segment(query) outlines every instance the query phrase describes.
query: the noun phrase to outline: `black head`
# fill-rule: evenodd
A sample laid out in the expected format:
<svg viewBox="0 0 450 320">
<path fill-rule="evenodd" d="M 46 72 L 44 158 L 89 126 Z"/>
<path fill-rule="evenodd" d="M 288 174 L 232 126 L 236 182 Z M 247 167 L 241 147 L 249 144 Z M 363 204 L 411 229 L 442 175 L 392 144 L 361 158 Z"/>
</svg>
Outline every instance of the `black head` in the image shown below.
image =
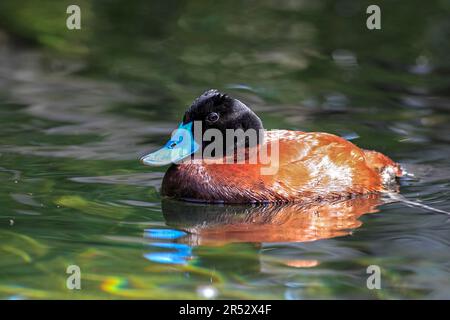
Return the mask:
<svg viewBox="0 0 450 320">
<path fill-rule="evenodd" d="M 201 122 L 202 134 L 209 129 L 218 129 L 222 134 L 224 141 L 224 154 L 232 148 L 236 149 L 243 146 L 249 147 L 262 142 L 259 134 L 256 142 L 246 139 L 245 142 L 234 140 L 232 141 L 227 141 L 226 136 L 227 129 L 231 129 L 236 130 L 240 129 L 247 133 L 250 128 L 259 133 L 264 129 L 259 117 L 248 107 L 240 101 L 218 91 L 213 89 L 207 91 L 197 98 L 186 112 L 183 118 L 183 124 L 193 122 L 193 133 L 197 125 Z M 202 141 L 201 144 L 204 148 L 211 142 L 206 141 Z"/>
</svg>

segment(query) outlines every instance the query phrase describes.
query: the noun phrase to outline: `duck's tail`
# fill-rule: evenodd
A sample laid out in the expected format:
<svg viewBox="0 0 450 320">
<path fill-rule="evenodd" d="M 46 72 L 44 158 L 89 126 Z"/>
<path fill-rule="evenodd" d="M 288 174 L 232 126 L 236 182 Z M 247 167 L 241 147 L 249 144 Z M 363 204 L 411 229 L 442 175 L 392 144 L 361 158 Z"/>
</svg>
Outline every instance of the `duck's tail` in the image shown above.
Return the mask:
<svg viewBox="0 0 450 320">
<path fill-rule="evenodd" d="M 429 206 L 419 202 L 409 200 L 402 195 L 397 193 L 396 193 L 389 192 L 385 194 L 393 201 L 391 202 L 400 202 L 405 204 L 408 206 L 413 207 L 417 207 L 426 210 L 439 213 L 450 215 L 450 212 L 449 212 Z"/>
</svg>

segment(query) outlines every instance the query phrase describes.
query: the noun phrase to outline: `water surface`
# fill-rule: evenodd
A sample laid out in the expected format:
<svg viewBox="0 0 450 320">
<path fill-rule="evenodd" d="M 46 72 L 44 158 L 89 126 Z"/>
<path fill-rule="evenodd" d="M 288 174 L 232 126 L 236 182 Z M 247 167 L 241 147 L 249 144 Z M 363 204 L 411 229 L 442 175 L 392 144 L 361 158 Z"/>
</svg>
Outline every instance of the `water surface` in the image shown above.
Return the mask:
<svg viewBox="0 0 450 320">
<path fill-rule="evenodd" d="M 84 29 L 75 32 L 65 29 L 65 2 L 1 1 L 0 12 L 0 297 L 4 299 L 62 299 L 273 298 L 279 299 L 350 298 L 450 298 L 450 217 L 374 196 L 305 208 L 294 206 L 217 206 L 161 201 L 159 190 L 165 168 L 142 167 L 138 157 L 164 143 L 194 98 L 208 88 L 219 88 L 249 104 L 261 117 L 266 128 L 330 132 L 342 136 L 367 149 L 377 149 L 401 163 L 410 174 L 400 182 L 402 196 L 450 212 L 450 116 L 449 5 L 443 1 L 380 1 L 383 14 L 382 30 L 374 32 L 365 29 L 365 4 L 348 1 L 251 1 L 222 3 L 173 1 L 151 4 L 146 1 L 81 2 Z M 66 289 L 66 267 L 78 264 L 82 273 L 82 290 Z M 382 290 L 368 290 L 366 267 L 375 264 L 382 269 Z"/>
</svg>

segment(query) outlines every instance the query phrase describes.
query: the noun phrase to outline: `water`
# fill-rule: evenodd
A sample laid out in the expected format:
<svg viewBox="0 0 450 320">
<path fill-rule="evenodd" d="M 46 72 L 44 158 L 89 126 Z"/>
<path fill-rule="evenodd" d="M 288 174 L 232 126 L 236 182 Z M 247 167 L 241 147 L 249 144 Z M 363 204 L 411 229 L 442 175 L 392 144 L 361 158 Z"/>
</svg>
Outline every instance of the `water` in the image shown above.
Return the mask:
<svg viewBox="0 0 450 320">
<path fill-rule="evenodd" d="M 380 150 L 402 164 L 411 175 L 401 180 L 402 196 L 450 212 L 450 150 L 449 5 L 443 1 L 379 2 L 383 12 L 382 30 L 372 32 L 365 29 L 365 4 L 348 1 L 267 1 L 217 4 L 178 1 L 150 4 L 145 0 L 124 4 L 119 1 L 89 3 L 80 1 L 83 14 L 82 31 L 65 30 L 65 3 L 1 1 L 0 8 L 0 216 L 0 299 L 170 298 L 264 298 L 289 299 L 336 298 L 450 298 L 450 216 L 372 197 L 308 208 L 292 206 L 211 206 L 162 201 L 158 193 L 165 168 L 143 167 L 136 159 L 164 143 L 191 101 L 204 90 L 217 87 L 246 102 L 262 117 L 265 127 L 329 132 L 343 136 L 364 148 Z M 382 271 L 382 290 L 367 290 L 368 265 L 379 265 Z M 80 266 L 82 290 L 67 290 L 68 265 Z"/>
</svg>

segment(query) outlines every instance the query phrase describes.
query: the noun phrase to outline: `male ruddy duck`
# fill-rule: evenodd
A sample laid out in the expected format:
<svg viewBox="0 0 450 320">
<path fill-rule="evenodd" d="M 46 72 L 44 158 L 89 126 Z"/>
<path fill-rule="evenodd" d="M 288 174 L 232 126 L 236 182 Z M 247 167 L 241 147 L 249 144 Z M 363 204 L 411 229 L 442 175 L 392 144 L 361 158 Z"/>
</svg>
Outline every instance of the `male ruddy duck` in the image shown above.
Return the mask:
<svg viewBox="0 0 450 320">
<path fill-rule="evenodd" d="M 338 136 L 326 133 L 283 130 L 264 130 L 260 118 L 242 102 L 216 90 L 209 90 L 195 100 L 186 112 L 178 130 L 173 133 L 172 138 L 163 148 L 142 158 L 144 164 L 154 166 L 172 164 L 164 176 L 161 192 L 163 196 L 182 200 L 215 203 L 252 203 L 275 202 L 294 202 L 304 204 L 350 198 L 359 195 L 384 192 L 396 185 L 396 178 L 403 175 L 399 165 L 386 156 L 378 152 L 361 149 L 352 143 Z M 247 141 L 226 140 L 223 147 L 224 154 L 230 150 L 244 149 L 246 153 L 254 148 L 258 150 L 263 146 L 270 150 L 277 150 L 277 170 L 272 174 L 264 174 L 262 168 L 268 165 L 259 160 L 254 163 L 235 163 L 231 164 L 226 161 L 209 161 L 204 156 L 196 160 L 191 158 L 209 146 L 211 141 L 199 141 L 194 138 L 195 129 L 199 129 L 203 133 L 210 129 L 219 130 L 225 138 L 227 129 L 244 130 L 253 129 L 264 133 L 252 144 Z"/>
</svg>

